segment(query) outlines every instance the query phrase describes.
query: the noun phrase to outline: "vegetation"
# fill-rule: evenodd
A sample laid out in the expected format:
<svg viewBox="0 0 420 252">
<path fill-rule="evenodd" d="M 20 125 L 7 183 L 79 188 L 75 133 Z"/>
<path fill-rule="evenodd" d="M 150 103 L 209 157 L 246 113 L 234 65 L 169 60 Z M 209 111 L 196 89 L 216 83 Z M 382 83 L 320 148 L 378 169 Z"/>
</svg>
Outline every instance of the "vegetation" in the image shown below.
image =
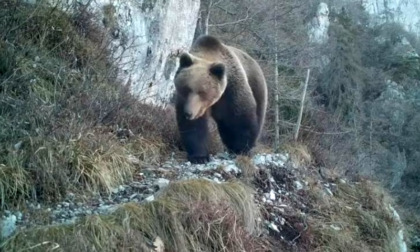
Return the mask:
<svg viewBox="0 0 420 252">
<path fill-rule="evenodd" d="M 82 9 L 69 16 L 53 6 L 48 6 L 42 3 L 34 6 L 21 3 L 17 1 L 1 1 L 0 6 L 1 25 L 0 38 L 0 143 L 0 205 L 3 210 L 20 203 L 23 199 L 36 198 L 48 201 L 60 200 L 70 188 L 74 191 L 87 189 L 90 193 L 105 192 L 131 178 L 133 171 L 138 168 L 129 159 L 130 154 L 140 158 L 141 163 L 153 163 L 159 161 L 167 151 L 177 144 L 173 115 L 163 109 L 155 108 L 142 104 L 129 93 L 129 87 L 122 84 L 117 77 L 116 70 L 119 62 L 110 51 L 108 34 L 104 32 L 95 23 L 91 14 Z M 134 135 L 121 134 L 130 130 Z"/>
<path fill-rule="evenodd" d="M 419 59 L 420 50 L 418 37 L 406 31 L 400 25 L 390 21 L 378 26 L 371 26 L 369 14 L 364 10 L 361 2 L 347 1 L 330 1 L 328 41 L 321 45 L 307 43 L 307 25 L 314 16 L 319 1 L 281 1 L 281 3 L 273 1 L 208 1 L 213 3 L 209 24 L 209 33 L 220 36 L 230 43 L 238 44 L 256 57 L 263 66 L 270 88 L 270 101 L 265 134 L 263 140 L 272 145 L 274 134 L 274 106 L 280 106 L 280 131 L 282 146 L 291 142 L 300 104 L 299 100 L 302 90 L 306 69 L 311 67 L 311 76 L 299 140 L 308 147 L 316 165 L 332 170 L 339 170 L 342 176 L 365 176 L 378 181 L 392 192 L 401 206 L 407 207 L 418 214 L 419 204 L 419 138 L 414 126 L 420 122 L 416 112 L 419 108 Z M 274 74 L 277 66 L 281 85 L 279 91 L 274 84 Z M 278 66 L 274 65 L 275 49 L 279 53 Z M 280 94 L 279 104 L 275 103 L 273 98 L 276 92 Z"/>
<path fill-rule="evenodd" d="M 297 210 L 289 220 L 305 220 L 305 226 L 292 227 L 301 231 L 293 247 L 300 251 L 395 251 L 399 228 L 389 211 L 390 197 L 377 185 L 358 177 L 371 174 L 396 195 L 399 203 L 416 211 L 406 214 L 413 235 L 419 232 L 418 211 L 419 168 L 420 157 L 418 150 L 420 141 L 417 129 L 420 118 L 415 112 L 419 109 L 419 64 L 420 43 L 394 23 L 372 28 L 367 25 L 367 16 L 357 3 L 348 5 L 341 11 L 332 11 L 328 45 L 320 48 L 308 43 L 305 24 L 313 16 L 315 7 L 302 0 L 271 1 L 230 1 L 211 1 L 202 8 L 210 8 L 209 31 L 231 44 L 246 48 L 262 65 L 270 87 L 269 109 L 261 149 L 268 152 L 266 145 L 273 145 L 275 107 L 280 106 L 282 146 L 291 156 L 294 163 L 308 168 L 303 172 L 308 179 L 315 177 L 313 167 L 337 172 L 339 177 L 349 175 L 358 182 L 344 183 L 338 178 L 329 180 L 336 186 L 332 196 L 328 196 L 319 181 L 310 181 L 309 195 L 302 195 L 311 210 L 302 215 Z M 133 173 L 148 165 L 159 164 L 171 152 L 181 155 L 173 110 L 154 107 L 142 103 L 130 93 L 130 86 L 122 83 L 117 73 L 120 60 L 110 48 L 110 37 L 116 25 L 113 6 L 104 7 L 104 31 L 96 25 L 94 16 L 81 6 L 71 15 L 43 2 L 33 5 L 11 0 L 0 1 L 0 155 L 0 211 L 21 207 L 27 199 L 53 203 L 64 198 L 69 191 L 80 193 L 108 193 L 115 187 L 132 179 Z M 260 176 L 248 157 L 237 157 L 236 162 L 242 169 L 244 183 L 235 181 L 218 185 L 202 179 L 172 183 L 155 201 L 140 205 L 131 203 L 123 205 L 109 216 L 86 216 L 73 224 L 43 227 L 19 232 L 1 246 L 7 251 L 25 249 L 38 251 L 61 250 L 99 251 L 136 250 L 151 251 L 150 244 L 161 240 L 167 251 L 265 251 L 265 241 L 259 235 L 257 221 L 260 214 L 253 197 L 254 192 L 249 186 Z M 300 90 L 307 68 L 313 68 L 299 142 L 290 142 L 300 106 Z M 272 84 L 276 67 L 282 84 L 279 90 Z M 410 54 L 403 54 L 399 48 L 404 40 L 409 42 Z M 222 149 L 220 141 L 216 138 L 212 145 L 213 153 Z M 145 1 L 141 8 L 152 9 L 154 1 Z M 273 101 L 276 92 L 280 94 L 279 105 Z M 274 54 L 278 55 L 279 64 L 272 64 Z M 278 31 L 273 36 L 273 20 Z M 328 61 L 319 61 L 326 54 Z"/>
<path fill-rule="evenodd" d="M 322 195 L 324 192 L 315 186 L 311 189 L 313 199 L 317 199 L 314 209 L 315 215 L 309 218 L 308 223 L 313 233 L 313 238 L 316 245 L 314 251 L 385 251 L 399 251 L 398 236 L 398 232 L 401 227 L 396 223 L 389 206 L 392 201 L 388 195 L 380 187 L 368 181 L 363 180 L 353 185 L 337 181 L 337 188 L 334 196 L 326 200 Z"/>
<path fill-rule="evenodd" d="M 254 204 L 252 191 L 246 186 L 239 182 L 232 182 L 219 185 L 205 180 L 191 180 L 171 184 L 155 201 L 141 205 L 130 203 L 124 205 L 108 216 L 90 216 L 83 219 L 74 224 L 52 227 L 44 227 L 20 233 L 9 240 L 4 246 L 5 251 L 14 251 L 18 249 L 31 249 L 31 251 L 46 251 L 54 248 L 60 251 L 145 251 L 154 251 L 149 245 L 159 237 L 164 245 L 165 251 L 263 251 L 262 241 L 254 236 L 258 231 L 256 220 L 259 214 L 257 206 Z"/>
</svg>

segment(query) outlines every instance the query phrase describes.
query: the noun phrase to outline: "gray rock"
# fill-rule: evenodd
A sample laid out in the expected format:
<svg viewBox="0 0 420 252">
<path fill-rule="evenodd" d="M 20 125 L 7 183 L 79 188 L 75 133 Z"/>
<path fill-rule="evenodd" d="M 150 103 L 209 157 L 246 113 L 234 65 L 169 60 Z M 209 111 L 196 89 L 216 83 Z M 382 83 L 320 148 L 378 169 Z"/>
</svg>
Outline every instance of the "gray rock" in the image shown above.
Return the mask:
<svg viewBox="0 0 420 252">
<path fill-rule="evenodd" d="M 23 217 L 23 214 L 21 212 L 17 212 L 16 215 L 18 221 L 21 221 Z"/>
<path fill-rule="evenodd" d="M 158 189 L 162 189 L 168 186 L 170 181 L 168 179 L 160 178 L 156 180 L 155 185 L 156 185 L 160 188 Z"/>
<path fill-rule="evenodd" d="M 151 202 L 154 201 L 155 197 L 154 199 L 154 195 L 152 195 L 148 197 L 144 200 L 147 202 Z"/>
<path fill-rule="evenodd" d="M 301 182 L 299 181 L 294 181 L 294 185 L 297 190 L 299 190 L 303 189 L 303 186 Z"/>
<path fill-rule="evenodd" d="M 16 229 L 16 223 L 17 219 L 15 215 L 11 215 L 7 217 L 0 220 L 0 228 L 1 226 L 0 233 L 0 240 L 2 240 L 8 237 L 14 233 Z"/>
</svg>

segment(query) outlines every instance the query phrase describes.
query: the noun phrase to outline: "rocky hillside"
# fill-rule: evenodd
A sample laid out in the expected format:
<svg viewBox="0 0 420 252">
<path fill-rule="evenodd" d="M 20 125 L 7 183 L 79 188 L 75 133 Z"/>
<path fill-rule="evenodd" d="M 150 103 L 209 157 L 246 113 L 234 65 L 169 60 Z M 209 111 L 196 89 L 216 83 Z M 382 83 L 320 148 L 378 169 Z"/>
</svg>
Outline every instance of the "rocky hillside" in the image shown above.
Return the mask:
<svg viewBox="0 0 420 252">
<path fill-rule="evenodd" d="M 398 215 L 390 204 L 388 196 L 377 186 L 368 181 L 350 181 L 321 174 L 309 166 L 308 160 L 299 160 L 302 156 L 291 157 L 287 154 L 266 154 L 260 153 L 250 159 L 244 156 L 234 159 L 225 154 L 216 155 L 207 165 L 196 165 L 173 159 L 159 165 L 137 170 L 129 184 L 121 184 L 106 195 L 95 195 L 91 196 L 69 193 L 65 199 L 56 204 L 28 203 L 25 213 L 6 211 L 2 223 L 2 236 L 13 235 L 1 245 L 6 252 L 29 248 L 34 251 L 47 251 L 53 249 L 64 251 L 112 251 L 116 249 L 142 251 L 312 251 L 341 251 L 345 249 L 351 251 L 407 251 L 402 228 Z M 131 162 L 139 164 L 140 160 L 133 158 Z"/>
<path fill-rule="evenodd" d="M 187 162 L 180 143 L 172 107 L 150 106 L 168 99 L 178 51 L 189 46 L 193 37 L 200 4 L 196 0 L 119 1 L 75 1 L 68 5 L 45 1 L 5 1 L 0 2 L 0 76 L 0 251 L 9 251 L 295 251 L 407 251 L 418 246 L 412 226 L 402 223 L 398 214 L 404 212 L 380 184 L 361 176 L 346 177 L 340 168 L 328 166 L 318 149 L 312 148 L 314 141 L 284 141 L 278 152 L 274 152 L 270 140 L 272 121 L 269 115 L 265 134 L 251 157 L 226 155 L 212 124 L 211 162 L 205 165 L 193 165 Z M 324 34 L 315 31 L 314 37 L 328 39 Z M 382 92 L 381 97 L 395 93 Z M 326 8 L 320 8 L 318 13 L 325 13 Z M 230 15 L 230 9 L 221 9 Z"/>
</svg>

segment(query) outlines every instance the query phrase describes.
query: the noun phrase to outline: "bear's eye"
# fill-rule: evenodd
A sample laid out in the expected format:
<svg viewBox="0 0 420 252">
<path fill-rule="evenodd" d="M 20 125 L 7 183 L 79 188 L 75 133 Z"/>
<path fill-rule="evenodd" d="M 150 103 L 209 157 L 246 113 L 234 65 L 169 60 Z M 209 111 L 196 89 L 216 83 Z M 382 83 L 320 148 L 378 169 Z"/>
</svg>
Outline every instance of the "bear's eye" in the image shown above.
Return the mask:
<svg viewBox="0 0 420 252">
<path fill-rule="evenodd" d="M 180 87 L 179 90 L 180 94 L 184 96 L 187 96 L 191 91 L 191 89 L 187 86 L 182 86 L 184 87 Z"/>
<path fill-rule="evenodd" d="M 198 95 L 203 98 L 206 97 L 206 92 L 205 92 L 202 90 L 201 90 L 197 92 Z"/>
</svg>

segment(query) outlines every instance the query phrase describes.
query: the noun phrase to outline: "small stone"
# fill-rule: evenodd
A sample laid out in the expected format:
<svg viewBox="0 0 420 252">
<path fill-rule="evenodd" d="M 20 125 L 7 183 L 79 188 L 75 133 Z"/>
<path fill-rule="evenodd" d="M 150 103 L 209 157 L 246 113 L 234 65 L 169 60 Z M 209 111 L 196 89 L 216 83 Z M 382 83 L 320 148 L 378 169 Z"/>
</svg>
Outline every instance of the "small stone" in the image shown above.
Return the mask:
<svg viewBox="0 0 420 252">
<path fill-rule="evenodd" d="M 154 188 L 148 188 L 143 192 L 146 194 L 151 194 L 155 192 L 153 189 Z"/>
<path fill-rule="evenodd" d="M 302 183 L 298 181 L 294 181 L 294 185 L 297 190 L 299 190 L 303 189 L 303 187 Z"/>
<path fill-rule="evenodd" d="M 156 185 L 160 188 L 158 189 L 162 189 L 168 186 L 170 181 L 168 179 L 160 178 L 155 182 L 155 186 Z"/>
<path fill-rule="evenodd" d="M 148 197 L 145 199 L 145 201 L 150 202 L 154 201 L 155 197 L 154 199 L 154 195 L 152 195 Z"/>
<path fill-rule="evenodd" d="M 214 176 L 218 178 L 222 178 L 222 175 L 221 174 L 216 172 L 215 174 L 214 172 Z"/>
<path fill-rule="evenodd" d="M 14 145 L 14 149 L 16 150 L 20 150 L 22 146 L 23 142 L 21 141 L 20 141 Z"/>
<path fill-rule="evenodd" d="M 288 159 L 288 154 L 281 154 L 277 157 L 284 162 L 286 162 Z"/>
<path fill-rule="evenodd" d="M 278 229 L 277 225 L 271 222 L 268 226 L 269 228 L 279 233 L 280 233 L 279 229 Z"/>
<path fill-rule="evenodd" d="M 332 191 L 328 188 L 325 188 L 326 191 L 329 196 L 333 196 L 333 195 Z"/>
<path fill-rule="evenodd" d="M 63 202 L 62 205 L 63 207 L 68 208 L 70 205 L 71 204 L 67 202 Z"/>
<path fill-rule="evenodd" d="M 1 226 L 0 233 L 0 240 L 1 240 L 8 237 L 14 233 L 16 229 L 16 223 L 17 219 L 15 215 L 11 215 L 1 220 L 0 221 L 0 228 Z"/>
<path fill-rule="evenodd" d="M 270 201 L 271 200 L 273 200 L 273 202 L 276 198 L 274 190 L 271 190 L 269 194 Z"/>
<path fill-rule="evenodd" d="M 281 217 L 280 224 L 283 226 L 284 225 L 286 220 L 285 219 Z"/>
<path fill-rule="evenodd" d="M 136 165 L 140 164 L 140 160 L 136 157 L 130 154 L 130 155 L 127 156 L 128 161 L 131 162 L 131 163 Z"/>
<path fill-rule="evenodd" d="M 235 173 L 239 173 L 239 168 L 235 165 L 233 164 L 229 164 L 229 165 L 223 167 L 223 170 L 227 173 L 233 172 Z"/>
<path fill-rule="evenodd" d="M 24 215 L 20 212 L 17 212 L 16 214 L 17 220 L 20 220 L 18 221 L 22 220 L 23 216 Z"/>
<path fill-rule="evenodd" d="M 257 155 L 253 158 L 253 161 L 255 165 L 265 164 L 266 162 L 265 156 L 259 154 Z"/>
<path fill-rule="evenodd" d="M 332 225 L 329 226 L 334 230 L 339 231 L 341 230 L 341 228 L 332 224 Z"/>
</svg>

